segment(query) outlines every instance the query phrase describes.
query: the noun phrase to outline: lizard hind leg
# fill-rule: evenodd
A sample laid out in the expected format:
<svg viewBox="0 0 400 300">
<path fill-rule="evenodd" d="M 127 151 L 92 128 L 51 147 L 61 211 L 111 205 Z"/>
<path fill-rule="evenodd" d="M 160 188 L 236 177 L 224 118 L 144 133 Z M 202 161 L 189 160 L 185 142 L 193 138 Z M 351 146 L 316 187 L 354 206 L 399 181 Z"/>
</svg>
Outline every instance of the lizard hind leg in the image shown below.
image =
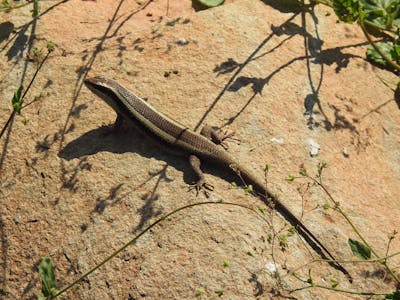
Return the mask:
<svg viewBox="0 0 400 300">
<path fill-rule="evenodd" d="M 219 127 L 206 125 L 201 130 L 200 134 L 204 136 L 210 140 L 214 143 L 218 145 L 221 145 L 227 151 L 228 147 L 225 141 L 225 140 L 229 139 L 233 139 L 234 140 L 239 141 L 238 139 L 233 137 L 234 136 L 234 132 L 230 132 L 228 133 L 227 131 L 223 132 Z"/>
<path fill-rule="evenodd" d="M 189 161 L 192 168 L 198 177 L 198 178 L 197 182 L 189 186 L 189 190 L 191 190 L 195 189 L 196 191 L 196 197 L 201 189 L 202 190 L 203 190 L 207 198 L 209 196 L 208 191 L 211 191 L 215 188 L 210 184 L 208 184 L 205 180 L 204 174 L 201 169 L 201 163 L 200 159 L 196 156 L 194 155 L 190 155 L 189 157 Z"/>
</svg>

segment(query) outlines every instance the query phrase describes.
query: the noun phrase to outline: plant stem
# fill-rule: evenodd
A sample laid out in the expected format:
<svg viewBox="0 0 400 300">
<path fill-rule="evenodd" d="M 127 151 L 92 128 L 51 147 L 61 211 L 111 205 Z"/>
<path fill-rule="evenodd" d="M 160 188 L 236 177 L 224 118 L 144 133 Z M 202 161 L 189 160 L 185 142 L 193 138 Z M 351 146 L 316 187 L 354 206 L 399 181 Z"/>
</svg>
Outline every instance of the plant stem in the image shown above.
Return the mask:
<svg viewBox="0 0 400 300">
<path fill-rule="evenodd" d="M 385 266 L 386 269 L 390 274 L 396 281 L 396 282 L 400 283 L 400 279 L 399 278 L 391 269 L 387 264 L 386 260 L 385 259 L 382 263 L 382 259 L 381 257 L 370 245 L 365 239 L 358 229 L 351 220 L 340 207 L 339 202 L 335 201 L 333 197 L 330 193 L 325 186 L 315 179 L 312 177 L 308 176 L 306 177 L 312 180 L 322 188 L 324 192 L 328 195 L 329 199 L 335 204 L 335 208 L 346 220 L 347 221 L 354 231 L 362 241 L 371 251 L 376 257 L 377 259 L 376 261 L 380 263 Z"/>
<path fill-rule="evenodd" d="M 371 38 L 368 33 L 365 27 L 365 24 L 363 19 L 360 19 L 359 23 L 362 30 L 364 34 L 368 41 L 372 46 L 387 63 L 395 69 L 395 70 L 400 71 L 400 65 L 393 61 L 383 52 L 381 50 L 375 43 Z"/>
<path fill-rule="evenodd" d="M 21 98 L 23 100 L 33 83 L 38 73 L 42 67 L 44 63 L 48 58 L 51 52 L 52 51 L 48 51 L 46 55 L 40 63 L 36 69 L 36 70 L 30 82 L 24 92 Z M 14 119 L 16 111 L 14 110 L 13 110 L 8 119 L 6 123 L 2 129 L 0 133 L 0 140 L 3 135 L 5 131 L 13 119 Z M 28 106 L 34 102 L 34 101 L 31 102 L 23 106 L 22 108 L 24 108 Z"/>
<path fill-rule="evenodd" d="M 321 262 L 338 262 L 342 264 L 351 263 L 381 263 L 382 260 L 386 260 L 392 257 L 400 255 L 400 251 L 399 251 L 386 256 L 382 258 L 380 258 L 369 260 L 341 260 L 321 259 L 314 259 L 306 263 L 295 268 L 296 269 L 289 270 L 288 275 L 292 274 L 301 269 L 314 263 Z"/>
<path fill-rule="evenodd" d="M 101 262 L 80 277 L 69 285 L 58 292 L 58 293 L 51 297 L 51 299 L 55 298 L 61 295 L 95 271 L 120 253 L 136 241 L 149 230 L 162 221 L 175 214 L 185 209 L 197 206 L 210 204 L 225 205 L 237 206 L 251 211 L 259 215 L 258 211 L 250 207 L 240 204 L 236 203 L 224 202 L 217 202 L 208 201 L 204 202 L 200 202 L 187 205 L 180 207 L 165 215 L 161 217 L 154 222 L 132 239 L 123 246 L 114 252 Z"/>
<path fill-rule="evenodd" d="M 342 292 L 342 293 L 359 295 L 368 296 L 384 296 L 390 294 L 388 293 L 380 293 L 368 292 L 356 291 L 344 289 L 342 289 L 334 287 L 325 286 L 317 284 L 310 284 L 310 285 L 295 289 L 290 291 L 290 293 L 307 289 L 312 288 L 318 288 L 335 291 L 336 292 Z M 295 277 L 305 283 L 309 283 L 308 282 L 295 275 L 294 274 Z"/>
<path fill-rule="evenodd" d="M 26 95 L 28 91 L 33 83 L 38 73 L 42 67 L 44 63 L 47 59 L 51 52 L 49 50 L 46 55 L 40 63 L 37 68 L 31 80 L 22 97 L 21 96 L 22 100 Z"/>
</svg>

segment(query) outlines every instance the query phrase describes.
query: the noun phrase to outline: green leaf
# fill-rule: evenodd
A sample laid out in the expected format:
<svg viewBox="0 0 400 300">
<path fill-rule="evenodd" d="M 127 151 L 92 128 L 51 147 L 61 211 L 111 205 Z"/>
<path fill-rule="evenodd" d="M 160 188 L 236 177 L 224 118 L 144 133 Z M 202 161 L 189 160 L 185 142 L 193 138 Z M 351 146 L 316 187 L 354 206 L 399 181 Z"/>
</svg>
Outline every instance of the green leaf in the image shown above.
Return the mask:
<svg viewBox="0 0 400 300">
<path fill-rule="evenodd" d="M 394 293 L 390 293 L 385 295 L 385 299 L 387 299 L 400 300 L 400 290 L 395 291 Z"/>
<path fill-rule="evenodd" d="M 285 234 L 281 234 L 279 237 L 279 245 L 281 250 L 284 251 L 288 248 L 288 236 Z"/>
<path fill-rule="evenodd" d="M 55 50 L 56 46 L 56 44 L 54 42 L 50 41 L 48 41 L 46 45 L 46 47 L 49 52 L 53 52 Z"/>
<path fill-rule="evenodd" d="M 294 226 L 290 226 L 288 230 L 288 231 L 289 234 L 287 235 L 291 236 L 295 234 L 296 232 L 296 228 Z"/>
<path fill-rule="evenodd" d="M 271 234 L 269 234 L 267 239 L 268 243 L 271 243 L 273 240 L 273 235 Z"/>
<path fill-rule="evenodd" d="M 400 18 L 395 18 L 397 19 L 394 19 L 392 23 L 393 25 L 394 26 L 398 28 L 400 28 Z"/>
<path fill-rule="evenodd" d="M 33 0 L 33 9 L 31 10 L 32 14 L 32 16 L 33 18 L 38 17 L 40 11 L 39 4 L 39 0 Z"/>
<path fill-rule="evenodd" d="M 7 9 L 11 8 L 11 6 L 7 0 L 2 0 L 1 4 L 2 6 L 0 8 L 3 9 Z"/>
<path fill-rule="evenodd" d="M 299 174 L 302 176 L 307 176 L 307 171 L 305 167 L 303 166 L 305 165 L 301 165 L 299 170 Z"/>
<path fill-rule="evenodd" d="M 245 193 L 247 194 L 251 194 L 253 191 L 253 186 L 250 184 L 248 185 L 244 188 Z"/>
<path fill-rule="evenodd" d="M 286 178 L 286 180 L 290 182 L 294 181 L 295 177 L 293 175 L 289 174 Z"/>
<path fill-rule="evenodd" d="M 400 2 L 397 0 L 362 0 L 364 12 L 365 12 L 365 19 L 371 22 L 384 27 L 389 28 L 392 26 L 394 20 L 398 18 L 399 14 Z"/>
<path fill-rule="evenodd" d="M 367 260 L 371 258 L 371 249 L 367 246 L 360 242 L 349 238 L 348 242 L 352 251 L 353 254 L 363 260 Z"/>
<path fill-rule="evenodd" d="M 11 9 L 12 7 L 10 3 L 9 4 L 8 0 L 2 0 L 0 9 Z"/>
<path fill-rule="evenodd" d="M 43 257 L 41 262 L 39 266 L 39 273 L 41 277 L 42 281 L 42 292 L 45 297 L 52 296 L 56 295 L 56 279 L 54 269 L 54 267 L 49 257 Z"/>
<path fill-rule="evenodd" d="M 397 53 L 398 49 L 395 49 L 395 47 L 392 43 L 388 42 L 379 42 L 381 43 L 376 43 L 376 45 L 379 49 L 382 52 L 390 59 L 395 62 L 399 59 L 399 55 Z M 387 67 L 388 65 L 387 61 L 371 46 L 369 46 L 366 51 L 367 58 L 371 61 L 372 61 L 384 67 Z"/>
<path fill-rule="evenodd" d="M 322 206 L 323 209 L 326 210 L 330 208 L 330 207 L 329 203 L 324 203 Z"/>
<path fill-rule="evenodd" d="M 393 299 L 396 300 L 400 300 L 400 290 L 399 289 L 393 293 Z"/>
<path fill-rule="evenodd" d="M 23 101 L 22 96 L 21 98 L 23 88 L 22 84 L 21 84 L 18 89 L 14 94 L 12 101 L 12 105 L 16 113 L 20 114 L 22 107 Z"/>
<path fill-rule="evenodd" d="M 358 20 L 360 13 L 361 5 L 360 1 L 356 0 L 333 0 L 333 8 L 340 21 L 342 21 L 348 23 L 352 23 Z"/>
<path fill-rule="evenodd" d="M 199 3 L 207 7 L 215 7 L 223 4 L 224 2 L 224 0 L 197 0 Z"/>
<path fill-rule="evenodd" d="M 217 296 L 220 297 L 222 296 L 224 292 L 221 290 L 215 290 L 215 292 L 214 290 L 215 294 L 219 295 Z"/>
<path fill-rule="evenodd" d="M 323 161 L 321 162 L 319 162 L 317 168 L 318 174 L 321 175 L 323 170 L 323 169 L 327 168 L 328 164 L 327 166 L 327 162 Z"/>
<path fill-rule="evenodd" d="M 397 60 L 400 56 L 400 45 L 398 44 L 394 44 L 393 47 L 394 52 L 397 58 Z"/>
<path fill-rule="evenodd" d="M 332 289 L 333 288 L 337 287 L 339 283 L 338 282 L 335 278 L 331 278 L 330 280 L 331 284 Z"/>
</svg>

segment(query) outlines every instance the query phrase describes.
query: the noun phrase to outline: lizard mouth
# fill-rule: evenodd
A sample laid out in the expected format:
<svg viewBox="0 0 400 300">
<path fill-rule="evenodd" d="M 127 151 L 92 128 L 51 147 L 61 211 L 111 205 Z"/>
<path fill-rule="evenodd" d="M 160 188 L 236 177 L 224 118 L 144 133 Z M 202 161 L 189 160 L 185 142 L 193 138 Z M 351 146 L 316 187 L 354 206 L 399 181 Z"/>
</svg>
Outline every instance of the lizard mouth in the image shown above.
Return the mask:
<svg viewBox="0 0 400 300">
<path fill-rule="evenodd" d="M 84 80 L 84 83 L 86 87 L 103 100 L 111 107 L 118 112 L 120 111 L 120 106 L 119 108 L 118 104 L 120 100 L 112 88 L 112 86 L 107 84 L 107 79 L 106 79 L 102 77 L 91 77 L 93 78 L 88 78 Z"/>
</svg>

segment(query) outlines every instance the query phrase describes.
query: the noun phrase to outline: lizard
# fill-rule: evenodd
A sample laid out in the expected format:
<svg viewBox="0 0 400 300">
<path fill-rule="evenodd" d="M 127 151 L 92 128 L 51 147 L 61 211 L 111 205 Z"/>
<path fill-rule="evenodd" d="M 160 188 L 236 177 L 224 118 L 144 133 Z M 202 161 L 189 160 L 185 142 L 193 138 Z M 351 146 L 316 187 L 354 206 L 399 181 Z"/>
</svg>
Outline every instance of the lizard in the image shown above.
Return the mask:
<svg viewBox="0 0 400 300">
<path fill-rule="evenodd" d="M 115 124 L 117 128 L 123 122 L 128 122 L 135 128 L 148 137 L 163 145 L 167 149 L 184 156 L 188 156 L 191 165 L 198 178 L 197 182 L 192 186 L 198 191 L 203 188 L 208 189 L 213 187 L 207 183 L 201 169 L 201 161 L 205 161 L 230 171 L 239 176 L 247 184 L 252 186 L 254 190 L 262 196 L 264 201 L 279 212 L 323 259 L 328 259 L 331 265 L 345 274 L 351 283 L 352 279 L 350 274 L 335 258 L 330 252 L 300 220 L 272 193 L 266 187 L 264 181 L 259 179 L 256 175 L 241 164 L 227 151 L 218 145 L 225 137 L 213 128 L 208 126 L 202 129 L 200 134 L 181 124 L 160 112 L 144 100 L 114 80 L 99 76 L 84 79 L 85 86 L 103 100 L 118 114 Z"/>
</svg>

